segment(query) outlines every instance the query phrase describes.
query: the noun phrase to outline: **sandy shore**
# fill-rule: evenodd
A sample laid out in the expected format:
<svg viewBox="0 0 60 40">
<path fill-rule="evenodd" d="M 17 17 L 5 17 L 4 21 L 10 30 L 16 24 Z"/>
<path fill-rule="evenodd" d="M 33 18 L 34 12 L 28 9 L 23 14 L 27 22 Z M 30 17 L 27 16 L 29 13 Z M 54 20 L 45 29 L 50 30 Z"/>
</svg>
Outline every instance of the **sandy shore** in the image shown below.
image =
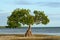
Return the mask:
<svg viewBox="0 0 60 40">
<path fill-rule="evenodd" d="M 60 36 L 56 36 L 48 35 L 39 34 L 35 34 L 31 37 L 24 37 L 24 35 L 22 34 L 0 34 L 0 40 L 60 40 Z"/>
</svg>

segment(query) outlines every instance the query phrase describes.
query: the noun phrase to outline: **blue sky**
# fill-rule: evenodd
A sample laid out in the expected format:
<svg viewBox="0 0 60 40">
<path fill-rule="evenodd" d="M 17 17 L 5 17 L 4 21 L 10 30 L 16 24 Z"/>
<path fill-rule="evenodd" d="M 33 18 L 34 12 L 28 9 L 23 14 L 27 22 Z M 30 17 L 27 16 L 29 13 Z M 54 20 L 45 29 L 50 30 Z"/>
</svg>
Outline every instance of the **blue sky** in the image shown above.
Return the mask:
<svg viewBox="0 0 60 40">
<path fill-rule="evenodd" d="M 31 11 L 36 10 L 44 11 L 47 16 L 48 14 L 48 18 L 50 19 L 50 22 L 46 25 L 38 24 L 40 25 L 32 25 L 36 27 L 38 26 L 39 27 L 56 27 L 60 26 L 60 0 L 1 0 L 0 3 L 0 26 L 6 26 L 7 24 L 7 17 L 10 16 L 11 13 L 14 9 L 19 8 L 30 9 Z M 32 12 L 31 14 L 33 15 Z"/>
</svg>

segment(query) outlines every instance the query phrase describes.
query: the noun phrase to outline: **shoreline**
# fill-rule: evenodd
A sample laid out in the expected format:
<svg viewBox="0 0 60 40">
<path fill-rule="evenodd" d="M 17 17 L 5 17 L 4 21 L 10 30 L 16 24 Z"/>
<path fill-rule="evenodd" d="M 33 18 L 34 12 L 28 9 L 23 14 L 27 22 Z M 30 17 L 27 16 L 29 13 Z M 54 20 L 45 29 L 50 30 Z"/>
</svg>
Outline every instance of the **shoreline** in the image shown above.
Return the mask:
<svg viewBox="0 0 60 40">
<path fill-rule="evenodd" d="M 39 34 L 33 34 L 33 36 L 31 37 L 24 37 L 24 34 L 0 34 L 0 40 L 60 40 L 60 36 L 52 35 Z"/>
</svg>

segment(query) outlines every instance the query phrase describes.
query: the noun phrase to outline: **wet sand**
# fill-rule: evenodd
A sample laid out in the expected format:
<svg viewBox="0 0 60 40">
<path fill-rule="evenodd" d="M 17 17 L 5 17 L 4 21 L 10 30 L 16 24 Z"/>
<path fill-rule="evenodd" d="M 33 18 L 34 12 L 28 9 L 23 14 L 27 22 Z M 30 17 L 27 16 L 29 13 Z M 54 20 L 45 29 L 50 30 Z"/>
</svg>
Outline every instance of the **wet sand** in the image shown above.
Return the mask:
<svg viewBox="0 0 60 40">
<path fill-rule="evenodd" d="M 39 34 L 35 34 L 31 37 L 24 37 L 24 35 L 22 34 L 0 34 L 0 40 L 60 40 L 60 36 L 57 36 L 53 35 L 55 36 L 51 35 L 47 35 Z"/>
</svg>

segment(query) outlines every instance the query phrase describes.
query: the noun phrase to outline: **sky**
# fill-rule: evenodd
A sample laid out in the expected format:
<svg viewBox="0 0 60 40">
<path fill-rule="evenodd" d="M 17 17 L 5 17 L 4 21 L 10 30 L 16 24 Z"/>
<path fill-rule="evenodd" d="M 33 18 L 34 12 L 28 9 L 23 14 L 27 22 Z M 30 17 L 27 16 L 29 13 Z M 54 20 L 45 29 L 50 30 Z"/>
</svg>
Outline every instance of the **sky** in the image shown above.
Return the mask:
<svg viewBox="0 0 60 40">
<path fill-rule="evenodd" d="M 50 21 L 47 25 L 39 24 L 40 25 L 35 25 L 35 24 L 31 26 L 34 27 L 60 27 L 60 0 L 1 0 L 0 3 L 0 26 L 7 26 L 7 19 L 8 21 L 7 17 L 11 15 L 12 11 L 17 8 L 19 8 L 30 9 L 31 11 L 32 12 L 33 10 L 44 11 L 45 13 L 48 17 Z M 33 13 L 31 13 L 32 14 L 33 16 Z"/>
</svg>

